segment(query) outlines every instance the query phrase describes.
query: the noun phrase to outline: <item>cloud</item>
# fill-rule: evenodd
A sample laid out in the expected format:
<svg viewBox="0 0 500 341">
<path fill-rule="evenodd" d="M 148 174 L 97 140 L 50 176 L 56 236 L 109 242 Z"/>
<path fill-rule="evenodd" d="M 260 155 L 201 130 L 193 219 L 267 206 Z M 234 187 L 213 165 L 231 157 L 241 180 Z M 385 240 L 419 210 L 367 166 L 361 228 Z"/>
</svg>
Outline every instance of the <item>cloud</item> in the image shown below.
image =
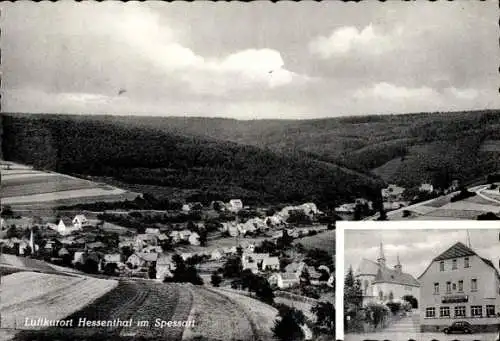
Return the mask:
<svg viewBox="0 0 500 341">
<path fill-rule="evenodd" d="M 348 54 L 353 51 L 357 52 L 362 51 L 367 54 L 372 55 L 379 55 L 391 50 L 393 46 L 392 41 L 397 37 L 402 36 L 403 32 L 402 27 L 398 27 L 398 29 L 388 34 L 382 34 L 371 24 L 359 31 L 356 27 L 350 26 L 342 27 L 335 30 L 328 36 L 319 36 L 309 43 L 309 49 L 312 54 L 318 56 L 319 58 L 326 59 L 337 56 L 343 56 Z"/>
<path fill-rule="evenodd" d="M 400 101 L 401 100 L 418 99 L 434 97 L 435 98 L 440 95 L 434 90 L 428 87 L 423 86 L 416 88 L 411 88 L 400 86 L 384 82 L 375 84 L 369 88 L 365 88 L 357 90 L 354 94 L 354 97 L 362 99 L 369 97 L 381 99 L 394 100 Z"/>
</svg>

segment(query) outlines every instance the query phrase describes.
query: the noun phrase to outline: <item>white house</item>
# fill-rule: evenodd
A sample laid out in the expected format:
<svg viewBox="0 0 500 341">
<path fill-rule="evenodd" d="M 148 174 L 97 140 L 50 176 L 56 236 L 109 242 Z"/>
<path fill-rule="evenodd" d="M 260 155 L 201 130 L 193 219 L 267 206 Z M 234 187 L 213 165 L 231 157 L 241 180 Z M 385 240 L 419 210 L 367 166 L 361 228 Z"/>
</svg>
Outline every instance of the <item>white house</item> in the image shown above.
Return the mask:
<svg viewBox="0 0 500 341">
<path fill-rule="evenodd" d="M 194 256 L 193 255 L 192 253 L 181 253 L 180 255 L 183 260 L 185 261 L 190 258 Z"/>
<path fill-rule="evenodd" d="M 285 273 L 273 273 L 268 279 L 268 281 L 272 286 L 276 286 L 281 289 L 288 288 L 298 285 L 300 283 L 300 279 L 298 275 L 295 273 L 283 272 Z"/>
<path fill-rule="evenodd" d="M 303 262 L 294 262 L 290 264 L 288 264 L 285 268 L 285 272 L 291 273 L 295 273 L 296 274 L 300 277 L 304 268 L 307 265 Z"/>
<path fill-rule="evenodd" d="M 200 245 L 200 237 L 198 233 L 194 232 L 189 235 L 188 240 L 191 245 Z"/>
<path fill-rule="evenodd" d="M 157 228 L 146 228 L 145 232 L 146 234 L 150 234 L 159 235 L 160 234 L 160 230 Z"/>
<path fill-rule="evenodd" d="M 181 240 L 183 240 L 188 241 L 190 236 L 193 233 L 189 230 L 186 229 L 184 230 L 179 231 L 179 236 Z"/>
<path fill-rule="evenodd" d="M 335 211 L 339 213 L 354 213 L 356 204 L 354 203 L 345 203 L 335 208 Z"/>
<path fill-rule="evenodd" d="M 434 191 L 434 188 L 432 184 L 428 183 L 422 183 L 419 188 L 419 191 L 423 192 L 427 192 L 430 193 Z"/>
<path fill-rule="evenodd" d="M 279 271 L 280 267 L 279 257 L 268 257 L 266 258 L 264 258 L 262 262 L 262 270 L 264 271 L 268 270 L 269 271 Z"/>
<path fill-rule="evenodd" d="M 105 254 L 103 259 L 105 263 L 119 263 L 121 260 L 121 254 L 119 253 L 114 253 L 110 254 Z"/>
<path fill-rule="evenodd" d="M 242 261 L 242 266 L 243 270 L 247 270 L 247 269 L 251 270 L 251 272 L 255 274 L 258 273 L 258 264 L 257 260 L 250 256 L 246 256 L 248 257 L 243 257 L 241 261 Z"/>
<path fill-rule="evenodd" d="M 175 270 L 175 265 L 172 260 L 172 255 L 162 254 L 160 254 L 157 259 L 156 264 L 156 278 L 160 280 L 162 280 L 166 277 L 173 277 L 173 275 L 172 271 Z"/>
<path fill-rule="evenodd" d="M 72 223 L 75 228 L 80 229 L 85 225 L 89 223 L 88 222 L 85 216 L 86 215 L 80 214 L 78 215 L 77 215 L 73 218 Z"/>
<path fill-rule="evenodd" d="M 183 204 L 182 209 L 182 211 L 187 212 L 191 211 L 191 205 L 187 204 Z"/>
<path fill-rule="evenodd" d="M 133 265 L 133 266 L 142 267 L 146 267 L 151 265 L 155 262 L 157 261 L 158 255 L 157 253 L 140 253 L 138 252 L 133 254 L 127 259 L 127 263 L 129 263 Z"/>
<path fill-rule="evenodd" d="M 239 199 L 231 199 L 228 204 L 227 209 L 234 212 L 237 212 L 243 209 L 243 204 L 241 200 Z"/>
<path fill-rule="evenodd" d="M 219 260 L 223 258 L 223 253 L 220 249 L 216 249 L 212 251 L 210 256 L 211 256 L 212 261 L 213 260 Z"/>
</svg>

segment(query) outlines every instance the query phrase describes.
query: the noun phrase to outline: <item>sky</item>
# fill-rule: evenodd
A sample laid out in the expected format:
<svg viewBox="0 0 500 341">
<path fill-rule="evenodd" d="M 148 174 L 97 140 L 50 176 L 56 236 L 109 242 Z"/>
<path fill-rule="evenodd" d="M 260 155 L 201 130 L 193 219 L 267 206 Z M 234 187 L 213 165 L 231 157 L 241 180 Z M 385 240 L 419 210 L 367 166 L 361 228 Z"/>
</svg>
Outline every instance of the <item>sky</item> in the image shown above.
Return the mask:
<svg viewBox="0 0 500 341">
<path fill-rule="evenodd" d="M 141 3 L 1 2 L 2 52 L 2 111 L 9 112 L 230 117 L 240 119 L 286 118 L 300 119 L 357 115 L 500 108 L 498 92 L 498 6 L 494 0 L 483 2 L 347 2 L 255 2 Z"/>
<path fill-rule="evenodd" d="M 417 279 L 425 270 L 432 260 L 457 242 L 467 245 L 467 229 L 421 229 L 408 231 L 403 229 L 390 229 L 388 230 L 346 230 L 344 238 L 344 268 L 346 272 L 350 264 L 356 270 L 362 258 L 376 261 L 379 255 L 380 243 L 383 242 L 386 265 L 391 268 L 396 265 L 398 253 L 402 266 L 403 272 L 410 273 Z M 499 238 L 500 228 L 494 229 L 469 228 L 471 248 L 481 257 L 490 259 L 497 268 L 500 260 L 500 243 Z"/>
</svg>

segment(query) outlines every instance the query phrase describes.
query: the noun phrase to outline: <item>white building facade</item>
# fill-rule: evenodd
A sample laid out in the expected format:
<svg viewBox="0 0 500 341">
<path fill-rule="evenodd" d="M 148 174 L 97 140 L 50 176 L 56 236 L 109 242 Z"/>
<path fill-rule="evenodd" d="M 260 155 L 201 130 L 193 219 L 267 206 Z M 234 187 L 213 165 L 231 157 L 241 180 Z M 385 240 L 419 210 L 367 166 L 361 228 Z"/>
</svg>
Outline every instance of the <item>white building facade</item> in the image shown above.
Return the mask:
<svg viewBox="0 0 500 341">
<path fill-rule="evenodd" d="M 497 331 L 500 320 L 500 274 L 491 261 L 481 257 L 468 246 L 458 242 L 434 259 L 419 278 L 422 284 L 421 299 L 421 331 L 441 331 L 456 321 L 465 321 L 470 323 L 477 332 Z"/>
</svg>

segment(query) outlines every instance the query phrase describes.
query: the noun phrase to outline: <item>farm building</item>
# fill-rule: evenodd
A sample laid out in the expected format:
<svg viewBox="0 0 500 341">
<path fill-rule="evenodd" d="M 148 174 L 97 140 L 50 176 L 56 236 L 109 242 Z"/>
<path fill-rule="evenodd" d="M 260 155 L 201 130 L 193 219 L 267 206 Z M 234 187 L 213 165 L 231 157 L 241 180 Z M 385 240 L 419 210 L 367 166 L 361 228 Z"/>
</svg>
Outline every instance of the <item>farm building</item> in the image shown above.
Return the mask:
<svg viewBox="0 0 500 341">
<path fill-rule="evenodd" d="M 173 263 L 171 255 L 164 254 L 160 254 L 157 259 L 156 264 L 156 273 L 157 279 L 162 280 L 166 277 L 173 277 L 172 271 L 175 269 L 174 263 Z"/>
<path fill-rule="evenodd" d="M 142 253 L 135 253 L 133 254 L 127 259 L 127 263 L 129 263 L 133 266 L 140 267 L 147 267 L 151 265 L 155 262 L 157 261 L 158 255 L 157 253 L 144 253 L 140 252 Z"/>
<path fill-rule="evenodd" d="M 88 222 L 85 216 L 86 215 L 80 214 L 78 215 L 77 215 L 73 218 L 72 223 L 75 228 L 81 229 L 84 225 L 88 224 Z"/>
<path fill-rule="evenodd" d="M 265 271 L 279 271 L 280 267 L 279 257 L 269 257 L 268 258 L 264 258 L 262 262 L 262 270 Z"/>
<path fill-rule="evenodd" d="M 272 274 L 268 279 L 268 283 L 269 282 L 271 286 L 276 286 L 281 289 L 288 288 L 298 285 L 300 283 L 300 279 L 298 275 L 295 273 L 283 272 L 285 273 L 276 273 Z"/>
<path fill-rule="evenodd" d="M 243 204 L 241 200 L 239 199 L 231 199 L 228 204 L 226 208 L 230 211 L 237 212 L 243 209 Z"/>
<path fill-rule="evenodd" d="M 258 263 L 256 259 L 254 259 L 250 256 L 247 256 L 242 258 L 242 269 L 245 270 L 249 270 L 253 273 L 255 274 L 258 273 L 259 269 L 258 268 Z"/>
</svg>

